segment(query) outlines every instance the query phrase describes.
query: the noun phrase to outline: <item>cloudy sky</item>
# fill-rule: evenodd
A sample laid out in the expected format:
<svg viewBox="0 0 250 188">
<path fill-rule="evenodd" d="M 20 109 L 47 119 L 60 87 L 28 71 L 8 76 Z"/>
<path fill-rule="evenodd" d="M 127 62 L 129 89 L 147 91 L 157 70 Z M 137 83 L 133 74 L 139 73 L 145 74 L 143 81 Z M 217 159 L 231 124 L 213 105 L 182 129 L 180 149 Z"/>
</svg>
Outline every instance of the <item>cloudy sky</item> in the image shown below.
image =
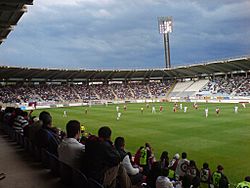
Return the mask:
<svg viewBox="0 0 250 188">
<path fill-rule="evenodd" d="M 164 61 L 163 38 L 158 31 L 157 16 L 173 16 L 173 33 L 170 34 L 170 41 L 171 61 L 172 67 L 183 65 L 187 65 L 231 57 L 250 55 L 250 0 L 211 0 L 207 1 L 203 0 L 153 0 L 34 0 L 34 5 L 28 7 L 28 12 L 24 14 L 13 31 L 9 34 L 8 38 L 0 47 L 0 65 L 46 68 L 87 69 L 106 69 L 163 68 L 165 65 Z"/>
</svg>

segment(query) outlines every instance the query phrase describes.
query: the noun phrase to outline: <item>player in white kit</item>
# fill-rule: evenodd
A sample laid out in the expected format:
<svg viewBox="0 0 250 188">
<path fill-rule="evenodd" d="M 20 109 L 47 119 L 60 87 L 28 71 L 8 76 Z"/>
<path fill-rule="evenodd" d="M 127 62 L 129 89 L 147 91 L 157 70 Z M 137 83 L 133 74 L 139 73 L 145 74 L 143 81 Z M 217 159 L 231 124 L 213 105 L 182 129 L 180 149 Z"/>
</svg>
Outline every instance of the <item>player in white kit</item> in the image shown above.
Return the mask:
<svg viewBox="0 0 250 188">
<path fill-rule="evenodd" d="M 187 111 L 187 106 L 184 106 L 184 113 L 188 112 Z"/>
<path fill-rule="evenodd" d="M 152 106 L 152 113 L 155 114 L 156 112 L 155 106 Z"/>
<path fill-rule="evenodd" d="M 234 112 L 237 113 L 238 113 L 238 106 L 236 104 L 234 107 Z"/>
<path fill-rule="evenodd" d="M 118 121 L 121 117 L 121 113 L 119 111 L 117 114 L 117 119 Z"/>
<path fill-rule="evenodd" d="M 67 111 L 64 111 L 63 113 L 63 117 L 67 117 Z"/>
<path fill-rule="evenodd" d="M 208 115 L 208 108 L 205 108 L 205 116 L 207 119 Z"/>
</svg>

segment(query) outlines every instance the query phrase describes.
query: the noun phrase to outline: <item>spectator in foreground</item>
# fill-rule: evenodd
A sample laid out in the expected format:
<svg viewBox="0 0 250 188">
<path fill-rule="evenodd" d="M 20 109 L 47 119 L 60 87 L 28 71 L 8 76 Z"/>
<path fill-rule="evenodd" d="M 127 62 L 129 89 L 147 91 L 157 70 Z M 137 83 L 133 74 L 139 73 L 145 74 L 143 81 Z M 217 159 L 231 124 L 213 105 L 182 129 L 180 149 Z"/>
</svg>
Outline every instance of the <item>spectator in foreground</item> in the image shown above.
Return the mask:
<svg viewBox="0 0 250 188">
<path fill-rule="evenodd" d="M 168 170 L 169 168 L 169 176 L 168 177 L 173 180 L 174 178 L 175 180 L 175 171 L 177 167 L 179 160 L 180 157 L 178 153 L 176 153 L 173 158 L 169 163 Z"/>
<path fill-rule="evenodd" d="M 187 154 L 188 153 L 184 152 L 182 154 L 182 159 L 179 160 L 175 173 L 175 176 L 176 180 L 181 180 L 184 176 L 186 173 L 187 169 L 189 165 L 189 160 L 187 158 Z"/>
<path fill-rule="evenodd" d="M 162 168 L 161 171 L 161 175 L 159 176 L 158 177 L 156 181 L 156 188 L 172 188 L 174 187 L 173 184 L 168 177 L 169 173 L 169 170 L 165 168 Z"/>
<path fill-rule="evenodd" d="M 168 168 L 169 164 L 169 160 L 168 153 L 167 151 L 163 151 L 160 158 L 161 167 L 162 169 L 165 168 L 165 169 Z"/>
<path fill-rule="evenodd" d="M 29 125 L 28 119 L 27 121 L 25 118 L 26 115 L 27 117 L 27 112 L 22 111 L 20 108 L 16 108 L 15 112 L 16 114 L 16 116 L 13 123 L 13 128 L 18 132 L 23 133 L 23 129 L 27 126 Z"/>
<path fill-rule="evenodd" d="M 236 188 L 250 188 L 250 176 L 246 176 L 244 180 L 245 181 L 240 182 L 237 186 Z"/>
<path fill-rule="evenodd" d="M 151 170 L 150 170 L 146 180 L 147 185 L 151 188 L 156 188 L 156 181 L 159 175 L 160 177 L 161 173 L 161 167 L 160 162 L 156 161 L 158 162 L 154 162 L 152 166 Z"/>
<path fill-rule="evenodd" d="M 77 169 L 81 169 L 81 167 L 82 161 L 84 157 L 85 145 L 82 144 L 78 142 L 78 141 L 80 137 L 80 122 L 76 120 L 72 120 L 68 122 L 66 126 L 67 138 L 64 138 L 58 147 L 58 152 L 59 160 L 67 164 L 72 167 Z"/>
<path fill-rule="evenodd" d="M 200 172 L 196 165 L 195 161 L 194 160 L 190 160 L 190 162 L 186 173 L 190 178 L 191 180 L 196 177 L 200 179 Z"/>
<path fill-rule="evenodd" d="M 39 118 L 37 118 L 39 119 L 35 118 L 33 123 L 29 126 L 28 131 L 29 132 L 28 135 L 30 141 L 34 143 L 35 143 L 37 139 L 36 139 L 38 131 L 42 128 L 42 126 L 44 119 L 48 118 L 46 117 L 50 115 L 47 111 L 43 111 L 39 114 Z"/>
<path fill-rule="evenodd" d="M 215 188 L 228 188 L 229 186 L 228 187 L 229 183 L 227 177 L 224 175 L 223 170 L 224 168 L 220 165 L 217 166 L 217 171 L 215 171 L 212 175 L 212 182 Z"/>
<path fill-rule="evenodd" d="M 106 126 L 99 128 L 98 137 L 94 135 L 89 136 L 86 142 L 85 149 L 85 157 L 84 166 L 83 170 L 87 176 L 93 178 L 105 187 L 114 188 L 119 185 L 122 188 L 128 188 L 132 187 L 131 181 L 127 174 L 125 168 L 120 164 L 121 160 L 120 155 L 117 150 L 113 147 L 113 143 L 111 141 L 111 133 L 112 133 L 110 128 Z"/>
<path fill-rule="evenodd" d="M 117 137 L 115 140 L 115 147 L 119 153 L 121 158 L 122 164 L 124 167 L 126 171 L 130 178 L 133 185 L 139 185 L 141 184 L 143 180 L 143 176 L 140 172 L 144 171 L 142 167 L 134 168 L 131 163 L 128 153 L 126 153 L 124 149 L 125 149 L 125 139 L 122 137 Z"/>
<path fill-rule="evenodd" d="M 206 184 L 208 186 L 211 182 L 211 169 L 210 171 L 208 163 L 204 162 L 206 163 L 203 163 L 203 167 L 201 168 L 200 173 L 201 182 L 202 184 Z"/>
<path fill-rule="evenodd" d="M 51 153 L 57 156 L 58 156 L 57 149 L 58 146 L 60 142 L 59 134 L 58 136 L 56 129 L 52 127 L 52 117 L 49 113 L 45 113 L 43 117 L 42 123 L 42 127 L 37 133 L 36 142 L 39 148 L 44 148 Z"/>
</svg>

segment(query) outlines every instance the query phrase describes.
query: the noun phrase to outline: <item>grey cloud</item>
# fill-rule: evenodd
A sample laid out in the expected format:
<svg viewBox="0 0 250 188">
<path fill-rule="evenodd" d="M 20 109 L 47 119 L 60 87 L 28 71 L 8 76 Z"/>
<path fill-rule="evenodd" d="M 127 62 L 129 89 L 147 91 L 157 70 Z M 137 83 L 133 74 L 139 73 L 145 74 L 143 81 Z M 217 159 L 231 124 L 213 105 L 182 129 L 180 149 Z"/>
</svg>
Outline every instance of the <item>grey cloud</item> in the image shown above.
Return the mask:
<svg viewBox="0 0 250 188">
<path fill-rule="evenodd" d="M 250 14 L 247 7 L 250 7 L 250 2 L 246 0 L 238 1 L 226 0 L 218 1 L 193 1 L 147 0 L 143 1 L 125 0 L 103 0 L 98 3 L 95 1 L 83 1 L 79 0 L 72 3 L 72 5 L 60 5 L 58 0 L 54 6 L 49 6 L 49 0 L 41 6 L 35 4 L 29 8 L 28 12 L 21 20 L 6 42 L 0 48 L 0 63 L 8 65 L 40 67 L 79 68 L 97 68 L 102 69 L 115 68 L 145 68 L 164 67 L 164 60 L 162 36 L 158 33 L 157 24 L 157 16 L 173 16 L 174 24 L 174 31 L 170 35 L 171 58 L 173 66 L 193 63 L 202 61 L 234 56 L 243 55 L 250 52 L 250 23 Z"/>
</svg>

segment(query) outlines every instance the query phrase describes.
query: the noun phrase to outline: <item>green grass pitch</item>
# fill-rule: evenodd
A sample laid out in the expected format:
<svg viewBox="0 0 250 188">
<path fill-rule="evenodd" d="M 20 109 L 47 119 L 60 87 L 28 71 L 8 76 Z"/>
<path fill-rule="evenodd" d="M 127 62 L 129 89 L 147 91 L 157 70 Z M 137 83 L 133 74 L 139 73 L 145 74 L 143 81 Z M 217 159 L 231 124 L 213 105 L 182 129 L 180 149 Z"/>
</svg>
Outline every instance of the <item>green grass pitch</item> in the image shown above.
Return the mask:
<svg viewBox="0 0 250 188">
<path fill-rule="evenodd" d="M 123 104 L 120 104 L 121 117 L 119 121 L 117 119 L 116 105 L 111 105 L 107 106 L 102 105 L 89 107 L 74 107 L 68 108 L 46 109 L 52 114 L 53 120 L 53 125 L 65 131 L 65 126 L 68 121 L 74 119 L 78 120 L 85 125 L 87 131 L 96 134 L 99 128 L 104 125 L 110 126 L 112 130 L 112 141 L 118 136 L 125 136 L 126 146 L 126 150 L 134 154 L 136 150 L 146 142 L 150 142 L 157 160 L 159 159 L 161 152 L 165 150 L 169 152 L 170 159 L 177 152 L 181 154 L 184 150 L 188 155 L 188 159 L 192 159 L 196 161 L 198 168 L 201 168 L 203 162 L 208 162 L 213 172 L 218 164 L 224 165 L 224 173 L 228 176 L 230 183 L 234 184 L 242 180 L 245 176 L 250 175 L 250 105 L 245 108 L 239 105 L 238 115 L 234 113 L 234 104 L 199 104 L 198 110 L 192 108 L 193 103 L 183 103 L 183 105 L 188 107 L 187 114 L 180 110 L 174 114 L 173 109 L 173 103 L 155 103 L 157 113 L 152 115 L 151 110 L 152 103 L 148 109 L 145 104 L 127 104 L 127 111 L 123 111 Z M 205 118 L 204 108 L 209 107 L 209 117 Z M 221 109 L 219 116 L 216 115 L 215 110 L 217 106 Z M 43 110 L 35 110 L 34 115 L 38 115 Z M 67 117 L 63 117 L 63 110 L 67 110 Z M 163 107 L 163 113 L 158 112 L 161 104 Z M 140 110 L 143 106 L 145 112 L 142 114 Z M 85 115 L 85 108 L 88 108 L 88 113 Z"/>
</svg>

